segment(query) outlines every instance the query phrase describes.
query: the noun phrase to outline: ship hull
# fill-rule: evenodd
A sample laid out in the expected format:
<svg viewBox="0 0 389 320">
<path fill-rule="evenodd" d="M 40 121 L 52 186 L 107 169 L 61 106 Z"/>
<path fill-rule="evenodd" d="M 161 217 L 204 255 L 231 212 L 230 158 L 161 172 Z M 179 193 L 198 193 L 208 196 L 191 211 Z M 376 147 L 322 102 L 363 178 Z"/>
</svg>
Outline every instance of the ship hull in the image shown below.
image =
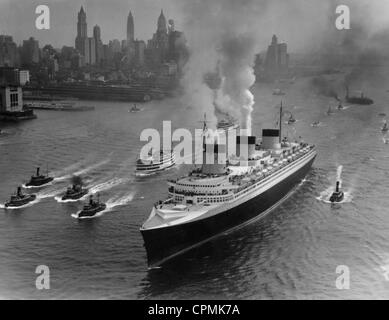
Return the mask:
<svg viewBox="0 0 389 320">
<path fill-rule="evenodd" d="M 257 196 L 235 207 L 204 219 L 194 221 L 183 224 L 154 229 L 141 229 L 142 234 L 146 248 L 149 267 L 155 267 L 160 265 L 174 257 L 198 246 L 218 236 L 227 232 L 232 231 L 261 218 L 271 211 L 290 195 L 291 191 L 302 181 L 309 171 L 315 159 L 316 155 L 296 171 L 278 183 Z"/>
</svg>

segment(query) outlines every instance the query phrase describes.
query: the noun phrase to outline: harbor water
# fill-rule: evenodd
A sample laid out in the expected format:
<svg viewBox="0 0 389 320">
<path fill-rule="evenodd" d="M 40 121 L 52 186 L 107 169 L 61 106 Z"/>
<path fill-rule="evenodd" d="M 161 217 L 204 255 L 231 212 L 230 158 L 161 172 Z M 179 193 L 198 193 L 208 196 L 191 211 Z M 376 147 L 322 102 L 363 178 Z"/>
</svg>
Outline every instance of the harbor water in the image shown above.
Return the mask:
<svg viewBox="0 0 389 320">
<path fill-rule="evenodd" d="M 6 134 L 0 136 L 0 203 L 4 204 L 19 185 L 26 182 L 39 166 L 57 178 L 47 187 L 25 191 L 37 193 L 37 201 L 23 208 L 15 210 L 0 209 L 0 298 L 33 299 L 217 299 L 338 299 L 389 298 L 389 145 L 385 144 L 380 130 L 383 120 L 379 113 L 389 113 L 389 82 L 381 81 L 364 84 L 364 91 L 376 101 L 372 106 L 348 106 L 342 111 L 336 110 L 337 103 L 334 99 L 318 94 L 310 85 L 310 78 L 283 85 L 286 96 L 273 96 L 274 84 L 257 84 L 253 89 L 256 101 L 253 116 L 253 132 L 259 136 L 263 128 L 273 128 L 277 120 L 278 106 L 281 100 L 298 121 L 292 126 L 284 125 L 286 134 L 293 139 L 300 137 L 318 147 L 318 157 L 305 180 L 284 203 L 263 219 L 230 234 L 224 235 L 173 260 L 161 269 L 148 270 L 145 250 L 139 228 L 148 216 L 154 203 L 168 195 L 166 181 L 185 174 L 191 168 L 183 165 L 151 177 L 137 177 L 133 174 L 141 146 L 140 133 L 145 128 L 162 129 L 162 120 L 171 120 L 174 128 L 200 128 L 204 112 L 215 123 L 212 110 L 200 105 L 191 105 L 182 98 L 172 98 L 143 104 L 141 113 L 130 113 L 131 104 L 120 102 L 77 101 L 77 104 L 96 106 L 94 111 L 73 113 L 36 110 L 39 119 L 15 124 L 0 125 Z M 80 175 L 86 185 L 106 203 L 108 208 L 97 218 L 80 221 L 72 217 L 82 206 L 82 202 L 62 203 L 59 197 L 67 188 L 73 175 Z M 50 290 L 36 290 L 36 267 L 44 264 L 50 268 Z M 350 289 L 340 291 L 336 285 L 338 266 L 348 266 L 350 273 Z M 346 195 L 343 203 L 333 206 L 327 202 L 338 178 Z M 330 116 L 326 114 L 330 103 L 335 113 Z M 321 122 L 317 127 L 310 126 L 314 122 Z"/>
</svg>

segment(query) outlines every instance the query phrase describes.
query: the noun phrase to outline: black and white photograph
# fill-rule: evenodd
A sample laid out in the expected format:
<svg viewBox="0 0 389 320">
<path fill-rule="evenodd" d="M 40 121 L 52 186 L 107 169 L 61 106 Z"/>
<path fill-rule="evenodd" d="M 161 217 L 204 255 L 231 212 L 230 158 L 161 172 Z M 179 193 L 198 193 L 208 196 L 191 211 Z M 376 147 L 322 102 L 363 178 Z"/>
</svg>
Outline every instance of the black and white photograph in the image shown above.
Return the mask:
<svg viewBox="0 0 389 320">
<path fill-rule="evenodd" d="M 0 300 L 133 300 L 146 302 L 142 310 L 144 318 L 165 318 L 240 316 L 244 311 L 238 303 L 248 300 L 388 300 L 389 292 L 389 1 L 383 0 L 0 0 Z M 193 301 L 189 308 L 179 306 L 179 301 Z M 231 301 L 226 305 L 209 301 Z"/>
</svg>

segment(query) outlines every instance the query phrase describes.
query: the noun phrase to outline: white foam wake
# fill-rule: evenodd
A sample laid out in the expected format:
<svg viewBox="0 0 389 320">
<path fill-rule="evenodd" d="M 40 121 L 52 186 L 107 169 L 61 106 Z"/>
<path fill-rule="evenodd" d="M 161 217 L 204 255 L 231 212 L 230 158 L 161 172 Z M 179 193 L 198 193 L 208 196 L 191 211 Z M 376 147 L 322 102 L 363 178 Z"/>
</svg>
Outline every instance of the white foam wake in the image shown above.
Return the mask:
<svg viewBox="0 0 389 320">
<path fill-rule="evenodd" d="M 62 175 L 53 179 L 56 181 L 62 181 L 70 179 L 73 176 L 78 176 L 87 173 L 96 169 L 110 162 L 110 159 L 108 158 L 97 163 L 82 169 L 78 168 L 82 165 L 82 163 L 72 166 L 68 167 L 70 168 L 73 167 L 72 170 L 66 169 L 62 170 Z M 75 171 L 73 171 L 77 169 L 79 169 L 80 170 Z"/>
<path fill-rule="evenodd" d="M 130 179 L 126 178 L 112 178 L 110 180 L 90 186 L 87 187 L 90 191 L 91 194 L 94 194 L 111 189 L 119 185 L 128 181 Z"/>
</svg>

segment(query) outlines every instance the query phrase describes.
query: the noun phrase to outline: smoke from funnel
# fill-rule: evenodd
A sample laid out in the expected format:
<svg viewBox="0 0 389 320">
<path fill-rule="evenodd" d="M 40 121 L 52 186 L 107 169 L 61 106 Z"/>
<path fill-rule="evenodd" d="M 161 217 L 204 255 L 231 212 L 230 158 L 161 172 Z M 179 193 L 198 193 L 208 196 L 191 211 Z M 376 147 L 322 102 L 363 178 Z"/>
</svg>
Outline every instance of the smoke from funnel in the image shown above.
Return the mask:
<svg viewBox="0 0 389 320">
<path fill-rule="evenodd" d="M 81 186 L 83 185 L 83 181 L 81 177 L 79 176 L 72 176 L 71 181 L 71 182 L 73 185 L 77 185 Z"/>
</svg>

